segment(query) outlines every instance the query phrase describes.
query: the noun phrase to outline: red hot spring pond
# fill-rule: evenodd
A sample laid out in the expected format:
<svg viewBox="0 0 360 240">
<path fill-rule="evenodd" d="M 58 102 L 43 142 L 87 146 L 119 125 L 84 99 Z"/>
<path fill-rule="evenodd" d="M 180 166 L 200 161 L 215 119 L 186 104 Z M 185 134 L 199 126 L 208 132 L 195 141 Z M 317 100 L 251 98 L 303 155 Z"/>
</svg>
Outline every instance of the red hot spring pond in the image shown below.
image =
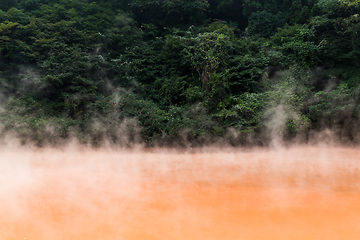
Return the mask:
<svg viewBox="0 0 360 240">
<path fill-rule="evenodd" d="M 58 150 L 52 149 L 33 150 L 15 149 L 0 150 L 0 239 L 9 240 L 119 240 L 232 240 L 236 239 L 245 240 L 258 239 L 275 240 L 305 240 L 360 239 L 360 148 L 299 146 L 290 148 L 276 149 L 259 149 L 237 150 L 204 148 L 196 151 L 180 152 L 166 149 L 140 150 L 79 149 Z"/>
</svg>

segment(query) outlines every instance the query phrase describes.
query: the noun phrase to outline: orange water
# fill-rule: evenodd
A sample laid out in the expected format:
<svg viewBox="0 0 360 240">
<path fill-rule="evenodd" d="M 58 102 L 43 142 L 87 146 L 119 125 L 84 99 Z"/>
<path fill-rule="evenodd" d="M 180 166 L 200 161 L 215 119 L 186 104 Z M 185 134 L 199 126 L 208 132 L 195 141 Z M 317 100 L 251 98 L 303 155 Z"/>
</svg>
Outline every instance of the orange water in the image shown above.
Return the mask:
<svg viewBox="0 0 360 240">
<path fill-rule="evenodd" d="M 351 148 L 295 147 L 290 149 L 237 151 L 208 149 L 197 152 L 180 153 L 162 150 L 149 152 L 134 151 L 90 150 L 82 151 L 70 150 L 64 151 L 54 150 L 30 151 L 1 151 L 0 158 L 0 239 L 11 240 L 19 239 L 38 240 L 65 240 L 86 239 L 90 240 L 181 239 L 222 239 L 311 240 L 360 239 L 360 149 Z"/>
</svg>

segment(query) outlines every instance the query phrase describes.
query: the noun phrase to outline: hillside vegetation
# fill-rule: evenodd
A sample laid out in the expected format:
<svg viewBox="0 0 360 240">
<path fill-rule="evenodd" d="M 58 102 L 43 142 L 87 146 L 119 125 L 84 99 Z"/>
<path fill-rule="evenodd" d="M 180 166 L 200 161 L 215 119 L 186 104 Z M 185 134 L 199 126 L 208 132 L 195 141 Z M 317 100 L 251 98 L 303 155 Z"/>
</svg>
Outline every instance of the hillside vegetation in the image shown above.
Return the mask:
<svg viewBox="0 0 360 240">
<path fill-rule="evenodd" d="M 247 144 L 267 144 L 275 137 L 288 141 L 296 138 L 306 142 L 314 132 L 331 129 L 341 141 L 360 142 L 360 1 L 355 0 L 124 0 L 1 0 L 0 5 L 0 133 L 3 138 L 7 134 L 16 135 L 23 143 L 34 142 L 38 145 L 55 144 L 74 136 L 82 142 L 98 146 L 105 139 L 114 144 L 178 145 L 182 146 L 210 144 L 226 137 L 231 145 Z"/>
</svg>

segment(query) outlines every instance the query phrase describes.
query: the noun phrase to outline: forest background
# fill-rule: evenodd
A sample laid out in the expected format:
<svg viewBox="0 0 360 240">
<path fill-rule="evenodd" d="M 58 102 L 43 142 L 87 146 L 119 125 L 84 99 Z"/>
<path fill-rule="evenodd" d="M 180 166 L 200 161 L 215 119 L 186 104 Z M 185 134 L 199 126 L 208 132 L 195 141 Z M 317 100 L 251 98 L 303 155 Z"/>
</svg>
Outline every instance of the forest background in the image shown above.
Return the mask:
<svg viewBox="0 0 360 240">
<path fill-rule="evenodd" d="M 314 133 L 330 129 L 341 142 L 360 143 L 360 15 L 360 0 L 139 0 L 1 0 L 0 7 L 0 136 L 14 135 L 24 143 L 34 142 L 39 146 L 58 143 L 74 137 L 84 144 L 99 145 L 106 139 L 110 144 L 130 146 L 141 143 L 147 146 L 161 145 L 194 146 L 215 143 L 226 139 L 227 143 L 234 145 L 267 145 L 275 137 L 282 141 L 294 140 L 307 142 Z"/>
</svg>

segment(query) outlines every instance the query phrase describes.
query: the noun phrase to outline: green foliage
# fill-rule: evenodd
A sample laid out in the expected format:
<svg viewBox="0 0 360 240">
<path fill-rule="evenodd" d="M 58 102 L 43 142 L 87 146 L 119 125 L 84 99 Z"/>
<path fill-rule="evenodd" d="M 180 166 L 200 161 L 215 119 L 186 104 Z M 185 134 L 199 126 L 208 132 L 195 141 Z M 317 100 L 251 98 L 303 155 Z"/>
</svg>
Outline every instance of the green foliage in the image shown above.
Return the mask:
<svg viewBox="0 0 360 240">
<path fill-rule="evenodd" d="M 15 23 L 6 21 L 2 23 L 0 23 L 0 53 L 8 44 L 8 43 L 11 39 L 9 35 L 11 34 L 11 30 L 17 26 L 18 26 L 18 23 Z"/>
<path fill-rule="evenodd" d="M 187 24 L 201 23 L 203 17 L 203 13 L 208 9 L 209 5 L 208 0 L 161 0 L 157 1 L 153 0 L 132 0 L 129 4 L 131 10 L 137 13 L 137 20 L 140 22 L 151 23 L 160 28 L 167 27 L 173 27 L 179 25 L 179 22 Z"/>
<path fill-rule="evenodd" d="M 346 61 L 347 64 L 353 64 L 359 61 L 359 35 L 358 37 L 360 19 L 359 14 L 355 14 L 345 18 L 341 18 L 331 19 L 325 16 L 320 16 L 313 18 L 310 24 L 312 28 L 316 29 L 318 41 L 322 39 L 326 40 L 328 43 L 324 49 L 324 53 L 323 58 L 328 59 L 333 59 L 333 62 L 338 62 L 338 63 Z"/>
<path fill-rule="evenodd" d="M 289 26 L 288 25 L 284 28 L 279 30 L 271 39 L 279 46 L 277 48 L 285 54 L 284 60 L 286 64 L 291 64 L 297 62 L 305 66 L 314 66 L 322 61 L 319 57 L 327 43 L 325 39 L 316 45 L 315 40 L 315 36 L 316 32 L 314 28 L 310 28 L 307 26 L 299 26 L 301 25 Z"/>
<path fill-rule="evenodd" d="M 10 21 L 11 22 L 18 23 L 24 25 L 29 23 L 29 15 L 21 9 L 14 8 L 10 8 L 6 13 L 6 20 Z"/>
<path fill-rule="evenodd" d="M 282 17 L 282 13 L 280 11 L 276 14 L 264 11 L 253 13 L 252 13 L 249 18 L 249 22 L 248 29 L 249 34 L 254 35 L 258 34 L 262 37 L 268 37 L 274 34 L 277 28 L 279 28 L 283 27 L 285 23 L 285 19 Z"/>
<path fill-rule="evenodd" d="M 242 14 L 241 14 L 244 10 L 244 6 L 243 1 L 225 0 L 212 0 L 214 1 L 209 1 L 210 5 L 209 10 L 210 14 L 213 19 L 219 19 L 216 21 L 219 21 L 224 20 L 228 22 L 230 27 L 234 27 L 235 26 L 241 28 L 239 29 L 244 29 L 247 25 L 247 17 Z"/>
<path fill-rule="evenodd" d="M 330 18 L 347 17 L 352 14 L 356 14 L 360 6 L 359 5 L 359 1 L 355 0 L 345 0 L 347 1 L 339 0 L 319 0 L 314 6 L 313 10 L 313 14 L 320 15 L 324 15 Z"/>
<path fill-rule="evenodd" d="M 240 130 L 240 132 L 252 132 L 261 130 L 262 126 L 263 112 L 266 105 L 266 94 L 260 93 L 245 93 L 237 97 L 231 97 L 225 100 L 221 105 L 218 112 L 214 116 L 224 123 L 226 127 L 233 127 Z"/>
<path fill-rule="evenodd" d="M 360 117 L 359 86 L 351 89 L 347 84 L 344 83 L 331 90 L 317 92 L 314 96 L 314 98 L 309 107 L 307 115 L 311 121 L 314 129 L 324 129 L 322 128 L 334 129 L 340 133 L 343 140 L 354 140 L 357 136 L 359 128 L 358 127 L 358 122 Z M 358 77 L 358 83 L 360 80 Z"/>
<path fill-rule="evenodd" d="M 197 72 L 202 84 L 205 89 L 211 88 L 212 82 L 211 75 L 225 68 L 226 63 L 225 60 L 229 45 L 228 42 L 228 36 L 214 32 L 210 33 L 200 34 L 195 38 L 187 39 L 188 45 L 182 50 L 182 54 L 184 58 Z"/>
<path fill-rule="evenodd" d="M 17 4 L 17 0 L 2 0 L 0 3 L 0 10 L 5 11 L 6 11 L 12 8 L 12 7 L 16 7 Z"/>
<path fill-rule="evenodd" d="M 260 0 L 246 0 L 244 6 L 244 15 L 248 16 L 252 14 L 250 13 L 256 13 L 254 12 L 262 11 L 264 6 L 264 1 Z"/>
<path fill-rule="evenodd" d="M 182 44 L 182 49 L 179 57 L 183 59 L 183 64 L 190 66 L 192 70 L 195 70 L 192 75 L 197 84 L 201 84 L 207 99 L 205 104 L 208 108 L 212 109 L 216 108 L 218 103 L 222 101 L 226 97 L 228 90 L 228 83 L 229 75 L 226 69 L 229 54 L 232 50 L 231 38 L 233 38 L 233 32 L 224 25 L 210 25 L 206 31 L 212 31 L 210 32 L 200 33 L 194 36 L 188 37 L 178 37 Z"/>
<path fill-rule="evenodd" d="M 184 108 L 176 106 L 172 106 L 166 111 L 161 109 L 152 101 L 139 99 L 137 95 L 128 91 L 126 92 L 118 92 L 113 95 L 94 103 L 92 109 L 101 115 L 95 119 L 104 129 L 105 133 L 113 139 L 119 138 L 119 135 L 124 134 L 124 127 L 131 123 L 131 129 L 126 129 L 126 134 L 130 134 L 134 139 L 134 135 L 138 134 L 145 143 L 150 145 L 165 140 L 170 144 L 177 141 L 180 136 L 185 137 L 187 142 L 191 142 L 203 137 L 209 138 L 213 135 L 219 134 L 220 128 L 216 122 L 212 120 L 210 115 L 206 114 L 206 110 L 201 104 L 192 106 L 188 108 Z M 93 130 L 90 128 L 88 132 Z M 186 132 L 186 136 L 182 135 Z"/>
<path fill-rule="evenodd" d="M 307 70 L 300 68 L 297 66 L 292 66 L 288 71 L 279 72 L 270 78 L 265 78 L 264 87 L 268 89 L 267 94 L 268 92 L 266 111 L 264 116 L 266 117 L 265 122 L 270 131 L 283 137 L 290 137 L 295 135 L 298 133 L 306 133 L 310 126 L 310 121 L 307 115 L 305 114 L 309 103 L 308 102 L 312 95 L 312 88 L 313 90 L 311 72 Z"/>
<path fill-rule="evenodd" d="M 309 18 L 311 9 L 313 5 L 310 1 L 296 0 L 292 1 L 284 1 L 284 10 L 286 9 L 285 17 L 288 23 L 292 25 L 295 24 L 302 24 L 306 23 L 307 19 Z"/>
<path fill-rule="evenodd" d="M 128 146 L 142 142 L 148 145 L 176 143 L 185 146 L 190 142 L 194 145 L 216 140 L 228 133 L 227 128 L 232 128 L 238 133 L 264 139 L 275 133 L 288 138 L 325 127 L 345 129 L 346 135 L 355 140 L 355 133 L 351 133 L 349 125 L 354 129 L 360 118 L 359 89 L 360 82 L 358 69 L 360 60 L 359 21 L 359 2 L 354 0 L 347 1 L 299 0 L 294 1 L 272 0 L 249 0 L 243 1 L 221 0 L 150 0 L 101 1 L 75 0 L 21 0 L 0 2 L 0 97 L 2 101 L 0 120 L 3 135 L 8 131 L 16 132 L 24 141 L 34 141 L 41 146 L 47 142 L 55 144 L 72 136 L 77 137 L 81 142 L 99 145 L 105 139 L 114 144 L 124 144 Z"/>
<path fill-rule="evenodd" d="M 0 114 L 0 120 L 3 126 L 2 132 L 0 134 L 3 134 L 10 131 L 21 140 L 23 144 L 30 143 L 35 143 L 39 146 L 43 146 L 47 144 L 57 144 L 61 143 L 61 140 L 69 137 L 71 130 L 73 130 L 77 123 L 74 119 L 65 117 L 54 117 L 48 114 L 50 107 L 45 100 L 38 101 L 30 97 L 23 96 L 18 98 L 11 98 L 7 100 L 5 104 L 3 104 L 4 110 Z"/>
<path fill-rule="evenodd" d="M 230 76 L 229 84 L 231 89 L 231 93 L 235 95 L 246 92 L 258 92 L 259 83 L 265 70 L 269 65 L 274 57 L 276 57 L 268 47 L 268 43 L 263 41 L 262 39 L 248 38 L 238 39 L 238 40 L 234 42 L 234 53 L 231 57 L 229 62 L 229 78 Z"/>
<path fill-rule="evenodd" d="M 32 11 L 37 10 L 40 6 L 40 0 L 24 0 L 26 1 L 21 1 L 19 5 L 25 10 L 28 11 Z"/>
<path fill-rule="evenodd" d="M 105 36 L 107 43 L 105 47 L 111 51 L 112 57 L 116 57 L 125 51 L 127 47 L 130 47 L 137 43 L 140 44 L 142 36 L 142 31 L 136 27 L 136 22 L 126 14 L 118 14 L 114 20 L 114 23 L 112 27 L 106 31 Z"/>
<path fill-rule="evenodd" d="M 100 115 L 94 120 L 102 127 L 98 130 L 104 130 L 106 134 L 114 139 L 119 138 L 121 134 L 131 134 L 133 139 L 136 134 L 141 134 L 143 140 L 147 143 L 151 143 L 155 139 L 159 138 L 165 130 L 166 114 L 163 110 L 159 109 L 159 107 L 151 101 L 139 99 L 137 95 L 129 91 L 123 92 L 119 91 L 108 97 L 94 102 L 90 107 L 91 109 L 88 114 L 89 120 L 93 122 L 92 115 L 97 113 Z M 87 132 L 92 132 L 92 125 L 88 125 Z M 127 133 L 122 133 L 124 126 L 131 129 L 125 129 Z"/>
</svg>

